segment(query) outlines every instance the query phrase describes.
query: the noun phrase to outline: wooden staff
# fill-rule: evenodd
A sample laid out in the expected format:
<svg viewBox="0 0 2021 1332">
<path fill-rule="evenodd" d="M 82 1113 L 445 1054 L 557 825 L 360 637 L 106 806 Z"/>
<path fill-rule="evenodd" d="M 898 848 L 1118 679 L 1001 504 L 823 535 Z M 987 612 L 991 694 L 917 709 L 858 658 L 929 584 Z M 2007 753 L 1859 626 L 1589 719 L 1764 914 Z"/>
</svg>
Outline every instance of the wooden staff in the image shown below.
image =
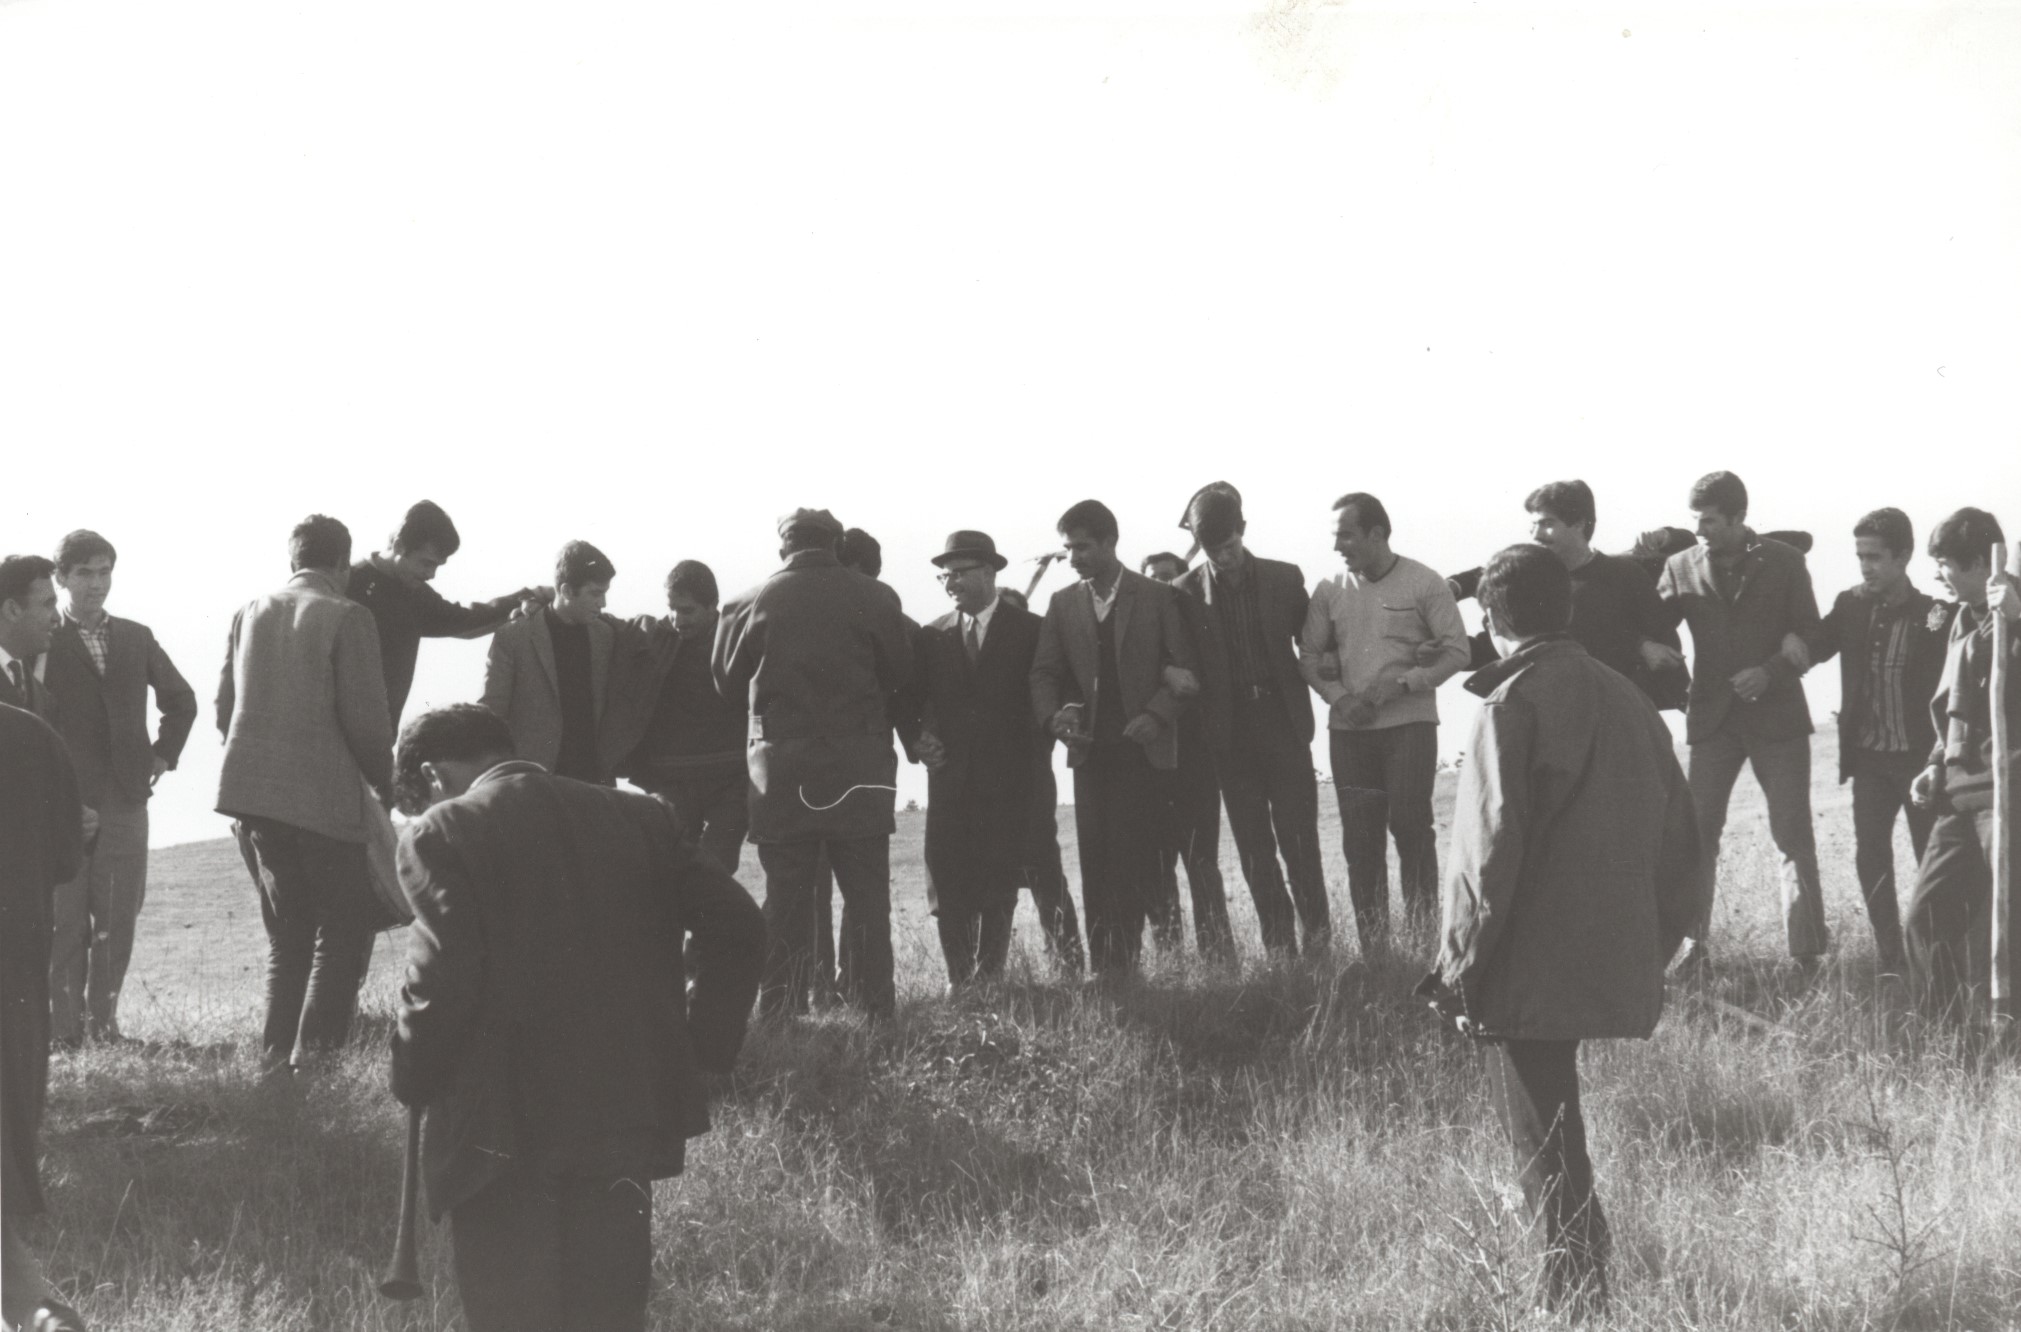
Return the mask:
<svg viewBox="0 0 2021 1332">
<path fill-rule="evenodd" d="M 2011 954 L 2010 925 L 2013 795 L 2008 762 L 2014 746 L 2006 702 L 2008 662 L 2013 634 L 2004 615 L 1994 613 L 1991 629 L 1992 651 L 1989 686 L 1993 758 L 1993 790 L 1991 860 L 1992 887 L 1990 921 L 1991 955 L 1990 989 L 1995 1020 L 2012 1018 L 2014 1007 L 2010 968 Z M 2021 585 L 2021 543 L 2013 549 L 2014 564 L 2010 566 L 2007 543 L 1997 542 L 1991 548 L 1990 567 L 1995 578 L 2004 573 Z M 2016 594 L 2011 586 L 2007 595 Z"/>
<path fill-rule="evenodd" d="M 387 1299 L 405 1301 L 419 1299 L 423 1292 L 418 1270 L 418 1211 L 422 1110 L 419 1106 L 410 1108 L 406 1151 L 403 1166 L 400 1208 L 393 1261 L 379 1287 L 380 1294 Z"/>
</svg>

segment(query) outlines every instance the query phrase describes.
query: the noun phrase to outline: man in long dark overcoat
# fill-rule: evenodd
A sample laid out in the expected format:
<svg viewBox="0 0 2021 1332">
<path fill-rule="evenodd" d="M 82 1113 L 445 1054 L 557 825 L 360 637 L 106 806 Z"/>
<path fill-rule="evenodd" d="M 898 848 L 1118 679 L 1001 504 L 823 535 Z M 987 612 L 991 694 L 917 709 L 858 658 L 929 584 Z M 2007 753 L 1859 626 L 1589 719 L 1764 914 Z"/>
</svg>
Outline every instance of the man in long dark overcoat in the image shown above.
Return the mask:
<svg viewBox="0 0 2021 1332">
<path fill-rule="evenodd" d="M 719 692 L 749 697 L 750 839 L 758 848 L 766 879 L 767 958 L 761 990 L 761 1013 L 772 1017 L 801 1002 L 813 964 L 818 859 L 825 846 L 844 900 L 843 954 L 851 959 L 848 996 L 877 1016 L 888 1015 L 894 1002 L 890 915 L 889 838 L 894 829 L 896 757 L 891 735 L 895 703 L 909 688 L 913 666 L 912 632 L 894 593 L 875 580 L 840 566 L 834 550 L 843 528 L 827 511 L 801 509 L 780 521 L 782 567 L 764 582 L 724 605 L 717 629 L 712 667 Z"/>
<path fill-rule="evenodd" d="M 51 1330 L 83 1326 L 55 1295 L 16 1227 L 21 1219 L 44 1210 L 39 1180 L 38 1137 L 45 1102 L 50 1038 L 49 973 L 53 891 L 76 874 L 85 856 L 85 818 L 72 765 L 58 735 L 34 714 L 0 703 L 0 1245 L 5 1247 L 0 1273 L 0 1313 L 8 1324 Z"/>
<path fill-rule="evenodd" d="M 918 755 L 930 771 L 925 850 L 928 890 L 952 989 L 1002 973 L 1010 943 L 1017 890 L 1032 834 L 1037 786 L 1049 770 L 1052 741 L 1032 717 L 1028 682 L 1042 619 L 999 598 L 995 575 L 1008 563 L 985 532 L 958 531 L 933 560 L 955 609 L 920 630 L 918 664 L 922 711 Z"/>
</svg>

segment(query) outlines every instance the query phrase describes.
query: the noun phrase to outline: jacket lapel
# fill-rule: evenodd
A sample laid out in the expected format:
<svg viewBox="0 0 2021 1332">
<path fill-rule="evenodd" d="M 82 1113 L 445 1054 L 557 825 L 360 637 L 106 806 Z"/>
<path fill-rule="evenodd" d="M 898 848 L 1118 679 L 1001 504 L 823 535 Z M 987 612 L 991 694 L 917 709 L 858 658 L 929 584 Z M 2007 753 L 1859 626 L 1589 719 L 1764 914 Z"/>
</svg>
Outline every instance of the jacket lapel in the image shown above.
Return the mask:
<svg viewBox="0 0 2021 1332">
<path fill-rule="evenodd" d="M 79 627 L 67 620 L 59 625 L 53 637 L 51 654 L 60 653 L 73 660 L 85 676 L 95 681 L 100 679 L 88 648 L 84 645 Z M 117 656 L 118 634 L 109 625 L 106 676 L 111 676 Z"/>
<path fill-rule="evenodd" d="M 1068 618 L 1068 647 L 1070 663 L 1081 685 L 1084 698 L 1092 693 L 1099 670 L 1099 647 L 1091 585 L 1084 581 L 1077 585 L 1070 601 L 1071 614 Z"/>
<path fill-rule="evenodd" d="M 589 630 L 590 661 L 592 676 L 593 706 L 600 722 L 605 713 L 607 686 L 614 647 L 615 633 L 613 626 L 601 618 L 590 621 Z"/>
<path fill-rule="evenodd" d="M 559 700 L 558 673 L 555 660 L 552 640 L 544 611 L 531 617 L 530 637 L 535 655 L 545 673 L 549 689 L 555 700 Z"/>
</svg>

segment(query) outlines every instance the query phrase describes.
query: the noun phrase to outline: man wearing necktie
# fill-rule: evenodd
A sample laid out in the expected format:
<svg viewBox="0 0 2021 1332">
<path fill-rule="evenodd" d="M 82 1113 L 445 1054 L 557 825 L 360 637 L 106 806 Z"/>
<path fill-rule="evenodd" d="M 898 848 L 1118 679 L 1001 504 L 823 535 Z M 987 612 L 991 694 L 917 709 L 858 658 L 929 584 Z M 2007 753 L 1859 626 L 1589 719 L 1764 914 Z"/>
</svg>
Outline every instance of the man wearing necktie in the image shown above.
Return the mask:
<svg viewBox="0 0 2021 1332">
<path fill-rule="evenodd" d="M 1040 633 L 1041 618 L 999 597 L 996 574 L 1008 564 L 987 533 L 958 530 L 932 560 L 954 609 L 919 631 L 917 672 L 922 696 L 921 735 L 914 749 L 930 773 L 925 852 L 929 902 L 937 923 L 952 993 L 1002 974 L 1010 942 L 1019 876 L 1032 838 L 1035 790 L 1049 773 L 1051 740 L 1032 715 L 1028 680 Z M 1064 922 L 1050 919 L 1048 936 L 1058 938 Z"/>
<path fill-rule="evenodd" d="M 57 720 L 55 699 L 46 686 L 46 656 L 59 616 L 52 561 L 37 555 L 16 555 L 0 560 L 0 702 L 36 713 L 54 726 Z"/>
</svg>

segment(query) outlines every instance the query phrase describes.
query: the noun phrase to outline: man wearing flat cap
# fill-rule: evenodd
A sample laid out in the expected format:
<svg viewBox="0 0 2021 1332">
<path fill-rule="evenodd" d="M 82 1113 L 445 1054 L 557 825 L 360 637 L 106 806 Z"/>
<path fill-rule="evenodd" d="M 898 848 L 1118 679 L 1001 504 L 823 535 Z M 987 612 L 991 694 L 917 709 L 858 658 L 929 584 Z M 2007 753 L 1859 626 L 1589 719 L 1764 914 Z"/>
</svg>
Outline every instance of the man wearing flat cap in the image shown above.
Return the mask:
<svg viewBox="0 0 2021 1332">
<path fill-rule="evenodd" d="M 847 996 L 877 1017 L 889 1015 L 894 1002 L 889 885 L 889 838 L 894 829 L 896 758 L 891 736 L 894 705 L 910 687 L 913 665 L 912 630 L 890 588 L 840 565 L 835 552 L 843 528 L 827 510 L 801 509 L 779 521 L 781 569 L 723 607 L 715 638 L 712 673 L 721 694 L 749 699 L 750 840 L 757 846 L 766 881 L 765 914 L 769 936 L 760 1000 L 761 1015 L 774 1018 L 803 1002 L 813 965 L 818 862 L 824 847 L 844 899 L 843 954 L 851 959 Z"/>
<path fill-rule="evenodd" d="M 936 919 L 952 992 L 1001 974 L 1007 955 L 1020 873 L 1031 838 L 1036 788 L 1050 776 L 1051 739 L 1032 716 L 1028 680 L 1040 633 L 1041 617 L 999 598 L 995 576 L 1008 564 L 986 532 L 958 530 L 932 562 L 954 609 L 927 625 L 918 636 L 918 678 L 922 704 L 918 759 L 930 770 L 925 852 L 930 907 Z M 1049 934 L 1057 935 L 1060 923 L 1049 919 Z"/>
</svg>

